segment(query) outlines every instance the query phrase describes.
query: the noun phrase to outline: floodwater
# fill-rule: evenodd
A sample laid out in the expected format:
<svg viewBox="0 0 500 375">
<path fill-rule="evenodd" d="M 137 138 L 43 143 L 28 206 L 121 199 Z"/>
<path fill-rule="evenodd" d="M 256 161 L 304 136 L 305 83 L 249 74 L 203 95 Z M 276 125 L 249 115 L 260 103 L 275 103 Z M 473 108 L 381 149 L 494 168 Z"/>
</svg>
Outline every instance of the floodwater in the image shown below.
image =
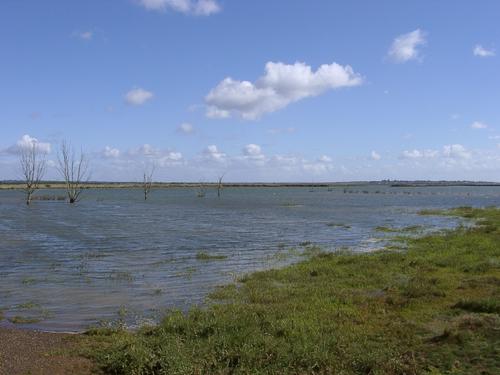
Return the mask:
<svg viewBox="0 0 500 375">
<path fill-rule="evenodd" d="M 203 303 L 208 293 L 217 286 L 232 281 L 239 275 L 256 270 L 282 266 L 302 258 L 296 253 L 303 251 L 305 242 L 319 245 L 330 252 L 347 246 L 355 251 L 369 251 L 383 246 L 384 240 L 395 233 L 385 233 L 375 230 L 376 226 L 405 227 L 419 225 L 425 230 L 437 230 L 457 226 L 461 220 L 456 218 L 424 216 L 416 214 L 422 208 L 448 208 L 467 205 L 476 206 L 500 205 L 500 187 L 449 187 L 397 188 L 371 185 L 363 186 L 324 188 L 226 188 L 219 200 L 214 190 L 209 190 L 204 198 L 196 197 L 196 189 L 186 188 L 154 190 L 145 203 L 140 190 L 84 190 L 81 201 L 75 205 L 54 201 L 35 201 L 30 207 L 24 206 L 22 191 L 0 191 L 0 308 L 5 318 L 0 324 L 8 325 L 17 320 L 20 327 L 57 331 L 80 331 L 104 321 L 115 321 L 120 314 L 132 326 L 157 319 L 166 309 L 175 308 L 186 309 L 193 305 Z M 211 255 L 224 255 L 225 259 L 201 260 L 196 256 L 201 250 Z M 38 194 L 62 194 L 62 191 L 43 191 Z"/>
</svg>

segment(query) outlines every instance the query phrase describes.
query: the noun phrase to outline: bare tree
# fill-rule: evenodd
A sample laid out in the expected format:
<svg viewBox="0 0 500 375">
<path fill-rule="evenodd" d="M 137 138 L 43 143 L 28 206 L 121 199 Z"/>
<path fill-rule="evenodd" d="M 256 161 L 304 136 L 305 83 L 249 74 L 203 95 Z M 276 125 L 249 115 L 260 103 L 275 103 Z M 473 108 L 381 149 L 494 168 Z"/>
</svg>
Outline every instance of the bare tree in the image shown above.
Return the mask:
<svg viewBox="0 0 500 375">
<path fill-rule="evenodd" d="M 224 175 L 224 174 L 220 176 L 219 176 L 218 180 L 217 189 L 217 194 L 218 198 L 220 198 L 222 193 L 223 186 L 222 182 Z"/>
<path fill-rule="evenodd" d="M 155 166 L 151 167 L 150 171 L 146 170 L 143 175 L 143 186 L 144 196 L 144 200 L 147 200 L 152 186 L 152 180 L 154 172 L 154 167 Z"/>
<path fill-rule="evenodd" d="M 26 184 L 25 190 L 26 194 L 26 205 L 30 204 L 34 193 L 39 187 L 40 182 L 45 174 L 46 168 L 46 164 L 45 153 L 40 150 L 35 140 L 29 146 L 21 148 L 20 161 L 22 173 Z"/>
<path fill-rule="evenodd" d="M 77 156 L 70 144 L 64 141 L 61 145 L 58 157 L 58 169 L 64 180 L 69 201 L 72 204 L 78 201 L 83 188 L 83 184 L 88 181 L 90 177 L 89 170 L 89 165 L 87 156 L 81 150 L 79 155 Z"/>
</svg>

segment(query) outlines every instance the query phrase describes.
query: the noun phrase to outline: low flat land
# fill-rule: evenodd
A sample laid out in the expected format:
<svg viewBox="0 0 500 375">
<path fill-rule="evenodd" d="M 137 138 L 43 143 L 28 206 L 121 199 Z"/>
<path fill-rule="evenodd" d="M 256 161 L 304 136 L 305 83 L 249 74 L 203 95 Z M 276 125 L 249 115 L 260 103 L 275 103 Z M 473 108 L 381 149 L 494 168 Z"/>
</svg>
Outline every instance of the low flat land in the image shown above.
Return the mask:
<svg viewBox="0 0 500 375">
<path fill-rule="evenodd" d="M 71 373 L 80 374 L 89 369 L 86 361 L 76 355 L 91 359 L 97 368 L 108 374 L 430 374 L 500 374 L 500 208 L 479 209 L 461 208 L 447 212 L 429 211 L 421 213 L 432 215 L 459 215 L 476 221 L 478 226 L 461 228 L 416 239 L 395 235 L 394 244 L 381 251 L 365 254 L 343 252 L 328 254 L 313 246 L 308 247 L 309 259 L 282 269 L 254 273 L 243 277 L 236 283 L 221 287 L 212 294 L 210 303 L 205 308 L 194 308 L 186 314 L 174 311 L 167 315 L 160 324 L 133 332 L 125 331 L 118 321 L 115 327 L 92 330 L 74 338 L 62 361 L 58 349 L 68 347 L 64 336 L 58 338 L 30 333 L 14 333 L 10 342 L 0 335 L 0 350 L 5 368 L 15 371 L 28 359 L 37 365 L 26 371 L 48 365 L 59 371 L 75 368 Z"/>
<path fill-rule="evenodd" d="M 345 187 L 370 185 L 377 186 L 404 187 L 435 187 L 458 186 L 496 186 L 500 187 L 500 183 L 494 182 L 460 181 L 363 181 L 354 181 L 352 182 L 335 182 L 305 183 L 245 183 L 223 182 L 224 187 L 326 187 L 336 187 L 340 188 Z M 89 189 L 118 189 L 122 188 L 127 189 L 142 189 L 143 185 L 139 182 L 89 182 L 83 184 L 84 188 Z M 217 183 L 213 182 L 196 183 L 180 182 L 155 182 L 152 187 L 157 189 L 189 187 L 194 188 L 198 188 L 202 185 L 207 188 L 212 187 L 217 187 Z M 0 189 L 24 189 L 24 184 L 18 181 L 14 182 L 9 181 L 5 182 L 0 181 Z M 61 182 L 55 181 L 48 181 L 41 184 L 39 189 L 64 189 L 65 185 Z"/>
</svg>

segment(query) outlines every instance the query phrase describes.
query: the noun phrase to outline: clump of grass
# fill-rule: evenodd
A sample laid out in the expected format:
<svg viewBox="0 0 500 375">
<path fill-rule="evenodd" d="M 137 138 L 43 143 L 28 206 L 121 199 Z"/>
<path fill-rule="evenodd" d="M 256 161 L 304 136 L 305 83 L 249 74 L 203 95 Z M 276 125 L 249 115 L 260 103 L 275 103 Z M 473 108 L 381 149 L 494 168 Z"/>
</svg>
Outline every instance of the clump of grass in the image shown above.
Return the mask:
<svg viewBox="0 0 500 375">
<path fill-rule="evenodd" d="M 16 324 L 32 324 L 37 323 L 43 320 L 44 319 L 33 317 L 26 317 L 15 315 L 17 316 L 9 317 L 8 319 L 11 323 Z"/>
<path fill-rule="evenodd" d="M 351 226 L 346 224 L 340 223 L 331 222 L 326 224 L 326 225 L 330 227 L 339 227 L 345 229 L 350 229 L 351 227 Z"/>
<path fill-rule="evenodd" d="M 480 271 L 473 267 L 487 259 L 500 260 L 499 233 L 500 209 L 466 209 L 452 211 L 480 221 L 478 226 L 415 238 L 407 238 L 407 251 L 383 251 L 359 254 L 321 252 L 320 247 L 308 246 L 315 254 L 299 263 L 280 269 L 274 269 L 246 275 L 238 283 L 219 288 L 211 296 L 225 302 L 210 304 L 204 308 L 192 308 L 189 312 L 171 311 L 156 327 L 145 327 L 135 333 L 120 329 L 93 332 L 85 337 L 85 353 L 93 358 L 105 372 L 113 374 L 285 374 L 481 374 L 498 374 L 500 369 L 498 350 L 500 323 L 497 303 L 500 285 L 500 269 L 493 267 Z M 465 265 L 472 266 L 466 273 Z"/>
<path fill-rule="evenodd" d="M 226 255 L 216 254 L 211 254 L 205 251 L 199 251 L 198 253 L 197 251 L 196 258 L 198 260 L 206 261 L 213 260 L 222 260 L 227 259 L 227 256 Z"/>
<path fill-rule="evenodd" d="M 110 272 L 110 273 L 107 277 L 109 280 L 116 281 L 133 282 L 135 278 L 132 273 L 127 271 L 122 271 L 114 270 Z"/>
<path fill-rule="evenodd" d="M 16 306 L 18 308 L 16 309 L 26 310 L 39 309 L 40 307 L 40 305 L 32 301 L 28 301 L 28 302 L 23 303 Z"/>
<path fill-rule="evenodd" d="M 493 313 L 500 314 L 500 299 L 486 299 L 484 300 L 462 300 L 456 303 L 453 307 L 456 308 L 472 312 L 487 313 Z"/>
<path fill-rule="evenodd" d="M 419 231 L 423 229 L 423 227 L 419 225 L 413 225 L 411 226 L 403 227 L 399 228 L 383 226 L 377 226 L 375 229 L 376 231 L 392 233 L 410 233 Z"/>
<path fill-rule="evenodd" d="M 34 278 L 30 277 L 27 277 L 22 279 L 22 284 L 25 285 L 31 285 L 36 283 L 38 281 Z"/>
</svg>

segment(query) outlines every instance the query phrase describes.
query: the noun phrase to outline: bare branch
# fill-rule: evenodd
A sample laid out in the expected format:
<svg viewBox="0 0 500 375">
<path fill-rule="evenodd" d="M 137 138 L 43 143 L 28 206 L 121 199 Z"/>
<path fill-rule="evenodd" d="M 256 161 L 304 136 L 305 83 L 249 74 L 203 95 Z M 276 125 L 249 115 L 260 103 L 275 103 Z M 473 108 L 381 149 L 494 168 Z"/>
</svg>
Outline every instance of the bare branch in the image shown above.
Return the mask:
<svg viewBox="0 0 500 375">
<path fill-rule="evenodd" d="M 58 155 L 58 169 L 64 181 L 68 198 L 70 203 L 74 203 L 78 201 L 83 188 L 83 184 L 90 179 L 89 164 L 87 157 L 81 149 L 80 153 L 77 157 L 72 146 L 65 141 L 63 141 L 60 148 L 60 151 Z"/>
<path fill-rule="evenodd" d="M 21 148 L 20 159 L 21 169 L 26 185 L 25 189 L 26 195 L 26 205 L 30 204 L 34 193 L 39 187 L 40 182 L 45 174 L 46 168 L 46 162 L 45 153 L 41 151 L 37 146 L 37 142 L 34 140 L 30 146 Z"/>
<path fill-rule="evenodd" d="M 143 183 L 144 199 L 147 200 L 152 186 L 153 176 L 155 168 L 154 164 L 148 172 L 147 168 L 144 172 L 143 177 Z"/>
<path fill-rule="evenodd" d="M 222 181 L 225 174 L 225 173 L 218 177 L 217 192 L 218 198 L 220 198 L 222 193 L 223 186 Z"/>
</svg>

